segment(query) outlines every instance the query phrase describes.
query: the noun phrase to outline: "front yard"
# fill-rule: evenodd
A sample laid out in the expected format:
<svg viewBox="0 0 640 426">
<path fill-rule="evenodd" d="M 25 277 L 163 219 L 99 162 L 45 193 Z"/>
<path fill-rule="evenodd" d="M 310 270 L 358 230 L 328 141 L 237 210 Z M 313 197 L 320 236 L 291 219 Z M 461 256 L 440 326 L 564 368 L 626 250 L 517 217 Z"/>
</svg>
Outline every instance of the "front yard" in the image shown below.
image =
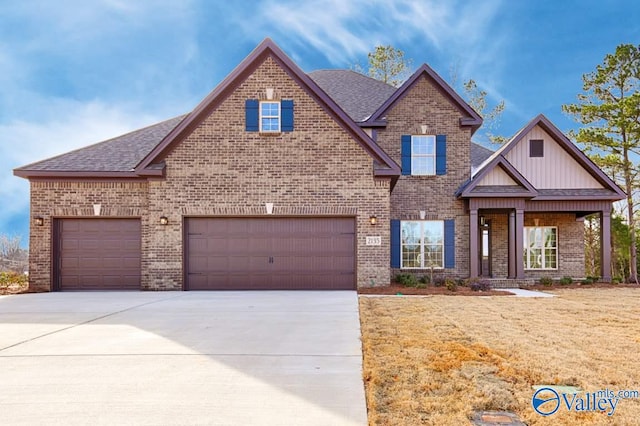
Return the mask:
<svg viewBox="0 0 640 426">
<path fill-rule="evenodd" d="M 556 298 L 474 297 L 429 296 L 425 297 L 390 296 L 386 297 L 359 297 L 364 355 L 364 374 L 370 425 L 467 425 L 475 410 L 508 410 L 514 412 L 526 423 L 532 425 L 574 425 L 579 424 L 636 425 L 640 416 L 640 399 L 624 399 L 619 401 L 612 416 L 599 412 L 569 412 L 563 404 L 555 414 L 544 417 L 534 411 L 531 404 L 534 385 L 560 385 L 580 387 L 585 392 L 631 390 L 640 390 L 640 288 L 585 288 L 554 290 Z"/>
</svg>

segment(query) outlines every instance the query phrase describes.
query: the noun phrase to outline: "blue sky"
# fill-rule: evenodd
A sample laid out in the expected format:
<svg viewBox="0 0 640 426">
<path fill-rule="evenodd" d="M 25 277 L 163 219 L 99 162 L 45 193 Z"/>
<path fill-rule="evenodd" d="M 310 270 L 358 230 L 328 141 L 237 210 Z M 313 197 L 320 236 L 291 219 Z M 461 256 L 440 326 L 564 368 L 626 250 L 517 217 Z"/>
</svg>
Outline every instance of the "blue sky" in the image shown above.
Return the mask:
<svg viewBox="0 0 640 426">
<path fill-rule="evenodd" d="M 22 236 L 27 243 L 29 220 L 28 181 L 11 175 L 14 168 L 133 130 L 192 110 L 264 37 L 270 37 L 304 70 L 351 67 L 356 63 L 366 64 L 366 54 L 378 44 L 392 45 L 403 50 L 415 67 L 426 62 L 449 82 L 456 67 L 459 82 L 472 78 L 489 93 L 490 104 L 505 99 L 506 109 L 496 133 L 510 136 L 537 114 L 544 113 L 565 132 L 578 126 L 561 112 L 561 104 L 573 102 L 582 88 L 582 74 L 589 72 L 621 43 L 640 43 L 640 2 L 622 1 L 428 0 L 329 0 L 325 1 L 281 0 L 233 1 L 177 0 L 20 0 L 0 3 L 0 218 L 0 233 Z"/>
</svg>

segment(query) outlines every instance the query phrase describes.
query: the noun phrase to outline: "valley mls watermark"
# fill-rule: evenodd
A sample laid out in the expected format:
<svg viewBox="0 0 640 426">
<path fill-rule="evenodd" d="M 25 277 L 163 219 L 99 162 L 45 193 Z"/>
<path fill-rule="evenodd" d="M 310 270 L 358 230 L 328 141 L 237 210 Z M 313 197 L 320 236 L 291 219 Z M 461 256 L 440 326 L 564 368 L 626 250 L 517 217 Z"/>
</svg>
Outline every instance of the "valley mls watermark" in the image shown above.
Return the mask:
<svg viewBox="0 0 640 426">
<path fill-rule="evenodd" d="M 639 398 L 639 390 L 627 390 L 613 391 L 608 389 L 585 393 L 581 392 L 560 392 L 552 387 L 544 387 L 537 390 L 533 395 L 531 403 L 535 411 L 542 416 L 549 416 L 554 414 L 563 406 L 567 411 L 584 412 L 603 412 L 610 416 L 614 414 L 618 404 L 622 399 Z"/>
</svg>

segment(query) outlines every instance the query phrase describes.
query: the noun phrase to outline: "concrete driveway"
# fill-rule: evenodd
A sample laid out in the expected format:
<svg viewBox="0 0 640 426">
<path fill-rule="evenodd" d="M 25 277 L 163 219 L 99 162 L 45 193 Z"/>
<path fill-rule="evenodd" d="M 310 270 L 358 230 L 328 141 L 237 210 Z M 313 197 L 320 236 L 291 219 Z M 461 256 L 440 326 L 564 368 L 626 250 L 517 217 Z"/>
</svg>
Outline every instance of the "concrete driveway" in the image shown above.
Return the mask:
<svg viewBox="0 0 640 426">
<path fill-rule="evenodd" d="M 356 292 L 270 292 L 96 292 L 31 294 L 0 297 L 0 425 L 62 424 L 201 425 L 366 425 L 366 410 L 362 377 L 362 357 Z"/>
</svg>

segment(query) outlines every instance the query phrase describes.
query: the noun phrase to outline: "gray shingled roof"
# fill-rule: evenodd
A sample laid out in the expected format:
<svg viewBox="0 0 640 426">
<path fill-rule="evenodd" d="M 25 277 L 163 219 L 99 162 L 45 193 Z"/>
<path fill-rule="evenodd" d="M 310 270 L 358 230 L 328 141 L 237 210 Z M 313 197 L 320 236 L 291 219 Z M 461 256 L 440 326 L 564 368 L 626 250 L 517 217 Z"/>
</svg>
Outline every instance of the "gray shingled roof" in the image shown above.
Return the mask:
<svg viewBox="0 0 640 426">
<path fill-rule="evenodd" d="M 472 169 L 476 169 L 480 167 L 494 152 L 487 148 L 481 145 L 472 142 L 471 145 L 470 153 Z"/>
<path fill-rule="evenodd" d="M 133 170 L 163 139 L 186 115 L 183 115 L 80 149 L 16 169 L 16 171 L 102 172 L 128 172 Z M 355 122 L 363 121 L 374 112 L 396 91 L 395 87 L 350 70 L 319 70 L 308 74 Z M 492 151 L 472 142 L 471 147 L 471 167 L 476 168 L 492 155 Z"/>
<path fill-rule="evenodd" d="M 308 73 L 309 77 L 317 84 L 356 122 L 360 122 L 364 121 L 376 111 L 397 89 L 392 86 L 380 81 L 350 70 L 318 70 Z"/>
<path fill-rule="evenodd" d="M 63 171 L 67 172 L 88 171 L 128 172 L 135 168 L 141 160 L 153 150 L 161 141 L 186 115 L 182 115 L 132 132 L 124 135 L 45 160 L 21 167 L 15 170 L 34 171 Z"/>
</svg>

